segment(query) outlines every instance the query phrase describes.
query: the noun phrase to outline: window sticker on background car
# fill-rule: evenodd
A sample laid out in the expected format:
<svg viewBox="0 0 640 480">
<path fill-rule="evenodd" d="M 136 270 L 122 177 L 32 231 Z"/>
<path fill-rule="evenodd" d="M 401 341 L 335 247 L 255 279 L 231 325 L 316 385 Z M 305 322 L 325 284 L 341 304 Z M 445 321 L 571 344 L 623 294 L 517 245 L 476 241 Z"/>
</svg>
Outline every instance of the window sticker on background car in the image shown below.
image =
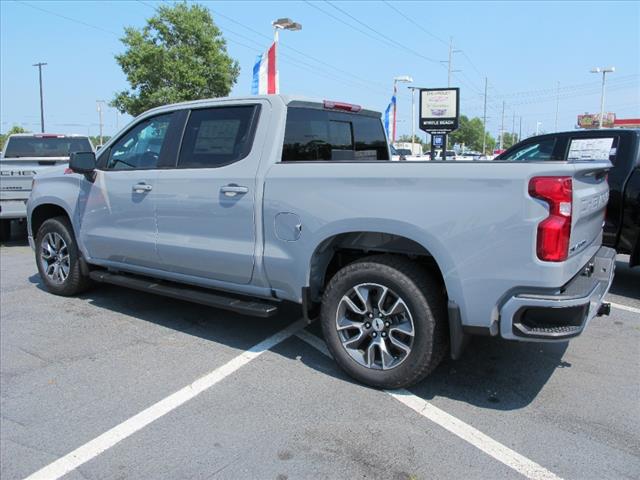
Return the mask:
<svg viewBox="0 0 640 480">
<path fill-rule="evenodd" d="M 571 140 L 568 156 L 568 161 L 608 160 L 611 154 L 614 137 L 607 137 L 605 138 L 576 139 Z"/>
</svg>

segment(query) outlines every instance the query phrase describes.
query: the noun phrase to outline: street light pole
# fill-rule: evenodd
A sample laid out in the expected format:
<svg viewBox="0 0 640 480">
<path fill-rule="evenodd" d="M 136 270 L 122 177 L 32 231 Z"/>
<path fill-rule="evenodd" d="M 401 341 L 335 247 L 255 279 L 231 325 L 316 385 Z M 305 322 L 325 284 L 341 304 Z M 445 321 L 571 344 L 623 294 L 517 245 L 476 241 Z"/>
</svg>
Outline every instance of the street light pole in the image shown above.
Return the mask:
<svg viewBox="0 0 640 480">
<path fill-rule="evenodd" d="M 279 73 L 277 69 L 277 57 L 279 38 L 279 31 L 282 30 L 298 31 L 302 29 L 302 25 L 300 23 L 292 21 L 290 18 L 280 18 L 272 22 L 272 25 L 274 29 L 274 42 L 275 50 L 276 54 L 274 59 L 275 63 L 275 93 L 278 94 L 279 92 Z"/>
<path fill-rule="evenodd" d="M 400 76 L 394 77 L 393 82 L 393 96 L 395 97 L 397 93 L 397 83 L 399 82 L 408 83 L 412 83 L 413 81 L 412 77 L 404 75 L 406 76 Z M 392 136 L 392 143 L 395 143 L 396 137 L 397 110 L 397 97 L 396 101 L 393 106 L 393 115 L 394 113 Z"/>
<path fill-rule="evenodd" d="M 605 85 L 606 73 L 611 73 L 615 72 L 615 67 L 596 67 L 591 70 L 591 73 L 602 73 L 602 80 L 601 97 L 600 108 L 599 129 L 603 129 L 604 117 L 605 90 Z"/>
<path fill-rule="evenodd" d="M 412 142 L 411 140 L 412 146 L 412 154 L 416 154 L 414 152 L 415 128 L 416 124 L 415 105 L 415 90 L 420 89 L 417 87 L 408 87 L 412 92 Z"/>
<path fill-rule="evenodd" d="M 488 80 L 486 76 L 485 79 L 484 99 L 483 120 L 483 148 L 482 152 L 484 156 L 486 153 L 486 120 L 487 98 Z"/>
<path fill-rule="evenodd" d="M 99 136 L 100 144 L 102 147 L 103 141 L 103 108 L 104 100 L 96 100 L 96 105 L 99 116 Z"/>
<path fill-rule="evenodd" d="M 43 95 L 42 72 L 42 67 L 48 64 L 43 62 L 38 62 L 32 66 L 37 66 L 39 71 L 39 79 L 40 101 L 41 124 L 41 133 L 44 133 L 45 129 L 44 126 L 44 122 L 43 99 Z"/>
</svg>

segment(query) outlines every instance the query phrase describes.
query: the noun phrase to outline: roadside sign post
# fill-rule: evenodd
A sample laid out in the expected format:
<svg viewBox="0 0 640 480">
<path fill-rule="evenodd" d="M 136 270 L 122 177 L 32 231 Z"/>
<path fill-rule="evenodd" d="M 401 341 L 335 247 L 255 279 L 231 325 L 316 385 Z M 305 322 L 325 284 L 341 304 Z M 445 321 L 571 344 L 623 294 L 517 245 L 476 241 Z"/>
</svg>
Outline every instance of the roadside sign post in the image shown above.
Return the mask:
<svg viewBox="0 0 640 480">
<path fill-rule="evenodd" d="M 443 153 L 442 158 L 446 161 L 447 135 L 457 129 L 459 125 L 459 88 L 430 88 L 428 89 L 420 89 L 419 128 L 431 135 L 431 161 L 435 158 L 436 147 L 440 146 Z"/>
</svg>

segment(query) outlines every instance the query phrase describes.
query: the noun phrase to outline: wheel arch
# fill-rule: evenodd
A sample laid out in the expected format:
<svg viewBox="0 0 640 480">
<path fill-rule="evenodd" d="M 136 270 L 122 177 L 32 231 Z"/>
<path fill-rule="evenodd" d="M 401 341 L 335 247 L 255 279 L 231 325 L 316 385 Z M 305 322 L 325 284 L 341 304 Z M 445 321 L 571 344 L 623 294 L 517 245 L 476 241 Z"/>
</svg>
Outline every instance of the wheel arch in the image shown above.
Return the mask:
<svg viewBox="0 0 640 480">
<path fill-rule="evenodd" d="M 436 275 L 446 290 L 446 282 L 441 265 L 430 250 L 420 242 L 410 237 L 398 234 L 376 231 L 348 231 L 334 234 L 324 239 L 317 246 L 310 257 L 308 272 L 308 289 L 304 296 L 308 302 L 319 302 L 324 287 L 332 276 L 342 267 L 354 261 L 364 257 L 383 253 L 406 256 L 421 263 Z"/>
<path fill-rule="evenodd" d="M 71 220 L 71 216 L 66 209 L 58 204 L 52 203 L 42 203 L 33 208 L 29 217 L 29 222 L 31 233 L 35 239 L 35 237 L 40 227 L 45 221 L 51 218 L 62 216 L 66 218 L 69 222 L 73 232 L 73 224 Z"/>
</svg>

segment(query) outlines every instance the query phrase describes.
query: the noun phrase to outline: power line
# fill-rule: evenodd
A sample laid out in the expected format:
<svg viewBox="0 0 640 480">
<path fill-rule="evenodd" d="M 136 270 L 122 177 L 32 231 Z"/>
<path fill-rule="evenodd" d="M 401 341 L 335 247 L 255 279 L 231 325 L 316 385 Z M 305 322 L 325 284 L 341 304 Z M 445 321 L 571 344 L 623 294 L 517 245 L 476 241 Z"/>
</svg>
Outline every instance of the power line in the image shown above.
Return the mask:
<svg viewBox="0 0 640 480">
<path fill-rule="evenodd" d="M 338 11 L 350 18 L 357 23 L 363 26 L 383 39 L 387 42 L 391 43 L 404 50 L 418 57 L 433 63 L 439 63 L 438 60 L 425 56 L 414 50 L 381 33 L 367 24 L 346 11 L 327 0 L 324 1 L 326 3 Z M 333 18 L 339 19 L 343 23 L 347 23 L 335 16 Z M 304 2 L 313 5 L 309 1 Z M 354 26 L 347 24 L 352 28 Z"/>
<path fill-rule="evenodd" d="M 90 24 L 81 20 L 66 16 L 50 10 L 19 0 L 14 0 L 15 2 L 43 12 L 45 12 L 63 19 L 83 25 L 87 27 L 91 28 L 113 35 L 117 37 L 118 34 L 109 30 L 108 30 L 96 25 Z"/>
<path fill-rule="evenodd" d="M 427 30 L 421 25 L 410 17 L 406 15 L 386 0 L 383 0 L 383 3 L 393 10 L 405 19 L 414 25 L 422 31 L 433 38 L 447 46 L 447 41 L 439 37 L 431 32 Z"/>
</svg>

